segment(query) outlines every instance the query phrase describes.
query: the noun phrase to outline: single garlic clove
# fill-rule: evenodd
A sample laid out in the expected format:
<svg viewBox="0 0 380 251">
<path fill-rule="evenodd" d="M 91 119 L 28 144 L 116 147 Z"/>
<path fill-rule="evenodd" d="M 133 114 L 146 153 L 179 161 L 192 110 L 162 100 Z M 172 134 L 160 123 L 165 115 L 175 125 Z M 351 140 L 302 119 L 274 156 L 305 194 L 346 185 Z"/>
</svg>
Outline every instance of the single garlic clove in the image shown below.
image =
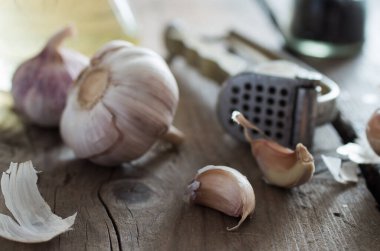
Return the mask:
<svg viewBox="0 0 380 251">
<path fill-rule="evenodd" d="M 367 139 L 375 153 L 380 156 L 380 108 L 378 108 L 372 115 L 367 124 L 366 131 L 366 133 Z"/>
<path fill-rule="evenodd" d="M 198 171 L 194 179 L 188 187 L 190 194 L 190 200 L 195 203 L 209 207 L 222 212 L 230 216 L 237 217 L 241 216 L 241 218 L 237 225 L 231 228 L 227 228 L 229 231 L 237 229 L 246 218 L 254 212 L 255 206 L 255 195 L 252 187 L 246 177 L 236 170 L 232 168 L 224 166 L 215 166 L 209 165 L 198 170 Z"/>
<path fill-rule="evenodd" d="M 78 158 L 87 158 L 90 156 L 95 156 L 103 153 L 113 146 L 121 137 L 121 133 L 114 125 L 115 121 L 114 117 L 103 103 L 98 103 L 90 111 L 84 111 L 80 109 L 77 103 L 72 101 L 77 95 L 73 94 L 68 96 L 67 106 L 61 118 L 66 120 L 65 126 L 61 126 L 61 134 L 65 136 L 66 139 L 75 140 L 76 144 L 76 149 L 75 153 Z M 78 92 L 78 89 L 72 89 L 73 93 Z M 73 133 L 74 131 L 78 133 Z"/>
<path fill-rule="evenodd" d="M 258 164 L 264 175 L 264 180 L 269 184 L 275 185 L 280 187 L 289 188 L 301 185 L 310 180 L 315 170 L 313 157 L 301 143 L 297 144 L 295 151 L 284 147 L 274 142 L 266 140 L 258 140 L 252 143 L 252 152 L 255 157 Z"/>
<path fill-rule="evenodd" d="M 106 166 L 116 165 L 136 159 L 143 155 L 160 137 L 176 144 L 180 144 L 184 135 L 172 126 L 173 119 L 178 103 L 179 95 L 176 81 L 165 61 L 157 54 L 150 50 L 135 46 L 127 42 L 118 40 L 107 43 L 91 58 L 90 65 L 80 75 L 70 93 L 61 121 L 61 134 L 66 144 L 70 146 L 78 157 L 87 158 L 96 163 Z"/>
<path fill-rule="evenodd" d="M 12 94 L 14 98 L 16 108 L 27 117 L 30 121 L 41 126 L 58 126 L 62 112 L 65 106 L 68 90 L 72 85 L 74 80 L 88 63 L 88 58 L 77 52 L 67 49 L 59 48 L 62 42 L 68 37 L 72 36 L 75 29 L 71 26 L 67 26 L 52 36 L 39 54 L 20 65 L 15 72 L 12 81 Z"/>
<path fill-rule="evenodd" d="M 239 112 L 235 111 L 232 116 L 232 119 L 244 127 L 246 139 L 250 142 L 252 151 L 252 153 L 255 157 L 259 167 L 263 173 L 265 181 L 269 184 L 275 185 L 280 187 L 289 188 L 295 187 L 303 184 L 309 181 L 313 176 L 315 169 L 313 156 L 309 152 L 305 146 L 300 143 L 296 147 L 295 151 L 288 148 L 284 147 L 273 141 L 268 139 L 252 139 L 248 131 L 251 129 L 256 130 L 265 136 L 260 129 L 255 126 L 249 121 Z"/>
</svg>

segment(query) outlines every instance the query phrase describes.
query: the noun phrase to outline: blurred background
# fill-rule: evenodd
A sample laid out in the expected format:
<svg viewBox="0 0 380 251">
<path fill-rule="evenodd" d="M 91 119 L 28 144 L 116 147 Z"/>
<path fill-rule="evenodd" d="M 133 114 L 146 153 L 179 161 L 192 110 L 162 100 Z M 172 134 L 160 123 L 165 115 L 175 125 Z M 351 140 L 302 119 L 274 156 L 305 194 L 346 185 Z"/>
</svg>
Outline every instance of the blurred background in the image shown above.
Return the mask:
<svg viewBox="0 0 380 251">
<path fill-rule="evenodd" d="M 373 48 L 380 44 L 380 37 L 374 32 L 376 25 L 380 23 L 379 4 L 374 0 L 363 1 L 359 0 L 197 0 L 188 1 L 182 0 L 152 0 L 148 1 L 128 0 L 83 0 L 79 1 L 69 0 L 0 0 L 0 27 L 2 34 L 0 41 L 0 90 L 9 90 L 11 77 L 16 66 L 42 49 L 49 36 L 64 25 L 74 22 L 78 31 L 78 36 L 67 40 L 65 46 L 74 48 L 89 56 L 105 42 L 114 39 L 125 39 L 150 48 L 164 55 L 165 51 L 162 40 L 162 33 L 167 22 L 176 19 L 181 19 L 192 29 L 202 34 L 213 36 L 221 36 L 227 31 L 233 29 L 238 31 L 273 50 L 281 50 L 285 45 L 297 54 L 307 54 L 319 58 L 346 58 L 332 61 L 333 65 L 352 62 L 352 57 L 357 58 L 365 56 L 367 61 L 373 61 L 373 67 L 380 67 Z M 327 47 L 335 44 L 346 46 L 344 51 L 334 55 L 339 49 Z M 325 60 L 326 64 L 318 65 L 324 71 L 329 72 L 331 60 Z M 310 48 L 310 41 L 314 40 L 320 43 L 327 43 L 326 48 L 321 48 L 321 44 Z M 313 59 L 306 59 L 309 63 L 313 64 Z M 274 25 L 273 18 L 277 21 L 278 26 Z M 306 47 L 302 46 L 306 39 Z"/>
</svg>

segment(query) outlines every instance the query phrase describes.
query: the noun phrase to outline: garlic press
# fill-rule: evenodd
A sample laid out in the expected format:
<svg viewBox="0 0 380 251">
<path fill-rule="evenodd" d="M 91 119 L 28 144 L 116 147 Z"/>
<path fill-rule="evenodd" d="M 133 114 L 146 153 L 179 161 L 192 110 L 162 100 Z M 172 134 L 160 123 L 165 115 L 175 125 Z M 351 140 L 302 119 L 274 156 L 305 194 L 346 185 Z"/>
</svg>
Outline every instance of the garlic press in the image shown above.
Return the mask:
<svg viewBox="0 0 380 251">
<path fill-rule="evenodd" d="M 289 147 L 293 147 L 300 142 L 311 148 L 315 128 L 316 126 L 332 122 L 344 142 L 351 141 L 354 136 L 354 129 L 341 117 L 336 105 L 336 100 L 340 92 L 339 88 L 335 82 L 301 62 L 287 55 L 271 51 L 234 31 L 229 32 L 226 36 L 215 39 L 208 37 L 203 37 L 193 33 L 177 22 L 172 22 L 166 28 L 164 35 L 165 44 L 168 51 L 168 62 L 178 56 L 182 56 L 190 65 L 194 67 L 203 75 L 213 80 L 221 86 L 216 109 L 221 124 L 228 133 L 240 141 L 245 141 L 243 129 L 231 120 L 231 113 L 235 110 L 239 110 L 252 122 L 264 131 L 266 135 L 279 143 Z M 262 137 L 252 130 L 252 137 L 257 138 Z"/>
</svg>

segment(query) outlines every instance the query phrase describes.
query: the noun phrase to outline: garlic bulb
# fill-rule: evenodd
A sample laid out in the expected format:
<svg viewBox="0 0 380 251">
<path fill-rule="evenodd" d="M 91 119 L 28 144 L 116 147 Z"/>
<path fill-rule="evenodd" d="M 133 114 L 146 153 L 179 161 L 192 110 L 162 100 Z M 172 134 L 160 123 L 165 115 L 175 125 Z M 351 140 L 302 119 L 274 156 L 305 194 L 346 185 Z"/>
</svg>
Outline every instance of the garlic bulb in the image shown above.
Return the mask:
<svg viewBox="0 0 380 251">
<path fill-rule="evenodd" d="M 189 192 L 191 193 L 190 199 L 192 202 L 212 208 L 222 212 L 230 216 L 237 217 L 241 216 L 241 218 L 237 225 L 231 228 L 227 228 L 229 231 L 237 229 L 246 218 L 254 212 L 255 206 L 255 195 L 252 187 L 246 177 L 236 170 L 232 168 L 224 166 L 215 166 L 209 165 L 198 170 L 198 171 L 194 179 L 188 187 Z"/>
<path fill-rule="evenodd" d="M 73 82 L 79 74 L 88 64 L 88 58 L 77 52 L 69 49 L 59 48 L 64 39 L 73 35 L 75 29 L 71 26 L 67 26 L 59 31 L 51 37 L 42 51 L 32 58 L 21 64 L 15 72 L 12 81 L 12 94 L 14 98 L 16 109 L 23 113 L 30 121 L 41 126 L 58 126 L 61 115 L 66 103 L 67 93 Z"/>
<path fill-rule="evenodd" d="M 157 54 L 147 49 L 141 48 L 124 41 L 112 41 L 103 46 L 91 59 L 90 66 L 85 69 L 78 78 L 68 97 L 67 104 L 63 113 L 61 123 L 61 134 L 66 144 L 73 149 L 77 157 L 88 158 L 97 164 L 109 166 L 136 159 L 141 156 L 160 138 L 176 144 L 181 143 L 183 136 L 175 127 L 171 126 L 179 97 L 177 84 L 173 75 L 164 60 Z"/>
<path fill-rule="evenodd" d="M 255 130 L 265 136 L 263 132 L 249 121 L 239 112 L 235 111 L 232 115 L 232 119 L 237 123 L 244 127 L 245 138 L 251 143 L 251 147 L 252 153 L 255 157 L 259 167 L 263 173 L 265 181 L 269 184 L 275 185 L 280 187 L 289 188 L 301 185 L 305 183 L 311 179 L 315 170 L 314 161 L 313 156 L 308 152 L 307 148 L 300 143 L 297 145 L 295 151 L 288 148 L 284 147 L 273 141 L 268 139 L 255 139 L 251 138 L 249 131 L 251 129 Z"/>
<path fill-rule="evenodd" d="M 366 132 L 367 139 L 375 153 L 380 156 L 380 108 L 378 108 L 373 114 L 367 123 Z"/>
</svg>

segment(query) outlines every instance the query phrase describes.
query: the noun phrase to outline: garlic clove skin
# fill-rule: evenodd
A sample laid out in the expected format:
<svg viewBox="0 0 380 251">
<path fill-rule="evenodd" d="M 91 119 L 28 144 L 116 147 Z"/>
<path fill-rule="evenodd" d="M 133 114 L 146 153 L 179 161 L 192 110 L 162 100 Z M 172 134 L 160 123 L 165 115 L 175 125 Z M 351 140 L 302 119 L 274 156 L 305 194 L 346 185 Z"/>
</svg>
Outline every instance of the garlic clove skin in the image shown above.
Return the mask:
<svg viewBox="0 0 380 251">
<path fill-rule="evenodd" d="M 236 230 L 243 223 L 246 218 L 254 212 L 255 206 L 255 196 L 253 188 L 245 176 L 236 170 L 232 168 L 224 166 L 217 166 L 209 165 L 198 170 L 198 171 L 194 179 L 188 187 L 188 191 L 190 192 L 190 200 L 194 203 L 209 207 L 222 212 L 227 215 L 235 217 L 241 216 L 241 218 L 237 225 L 231 228 L 227 228 L 228 231 Z"/>
<path fill-rule="evenodd" d="M 87 66 L 89 62 L 88 58 L 77 52 L 69 49 L 59 48 L 63 41 L 74 34 L 74 27 L 68 26 L 59 31 L 51 37 L 41 52 L 34 57 L 21 64 L 14 73 L 12 81 L 12 89 L 11 91 L 15 101 L 15 107 L 22 113 L 32 122 L 41 126 L 58 126 L 62 112 L 65 106 L 68 90 L 79 73 Z"/>
<path fill-rule="evenodd" d="M 91 110 L 87 111 L 82 110 L 79 106 L 80 105 L 72 100 L 76 98 L 77 89 L 75 87 L 72 91 L 74 93 L 68 97 L 67 106 L 61 118 L 66 120 L 65 125 L 60 127 L 62 135 L 66 135 L 65 139 L 72 137 L 76 137 L 75 139 L 76 149 L 75 153 L 77 157 L 82 158 L 89 158 L 87 157 L 100 154 L 115 144 L 121 136 L 121 132 L 118 131 L 114 124 L 114 117 L 106 107 L 104 104 L 100 103 L 96 104 Z M 76 133 L 71 132 L 77 129 Z"/>
<path fill-rule="evenodd" d="M 308 152 L 307 148 L 300 143 L 297 145 L 295 151 L 284 147 L 274 142 L 266 140 L 257 140 L 251 143 L 253 156 L 254 155 L 259 166 L 264 175 L 264 180 L 269 184 L 285 188 L 292 188 L 303 184 L 311 179 L 315 170 L 314 161 L 312 155 Z"/>
<path fill-rule="evenodd" d="M 312 177 L 315 171 L 314 158 L 302 143 L 297 144 L 295 151 L 285 147 L 284 147 L 273 141 L 268 139 L 252 139 L 248 131 L 251 129 L 256 130 L 265 137 L 265 134 L 258 128 L 249 121 L 239 112 L 235 111 L 232 115 L 232 119 L 239 124 L 244 127 L 245 136 L 251 145 L 251 151 L 257 162 L 260 169 L 264 176 L 264 180 L 269 184 L 285 188 L 290 188 L 302 185 L 309 181 Z"/>
<path fill-rule="evenodd" d="M 372 148 L 376 154 L 380 156 L 380 108 L 378 108 L 372 115 L 367 123 L 366 132 L 367 139 Z"/>
<path fill-rule="evenodd" d="M 85 69 L 77 79 L 68 99 L 61 121 L 61 134 L 66 144 L 72 148 L 77 156 L 83 158 L 88 158 L 95 163 L 106 166 L 116 165 L 139 158 L 160 138 L 164 138 L 167 134 L 174 135 L 173 142 L 181 142 L 183 135 L 179 132 L 170 129 L 177 106 L 179 98 L 178 88 L 175 79 L 165 61 L 157 54 L 150 50 L 138 47 L 124 41 L 111 41 L 98 50 L 90 62 L 90 66 Z M 87 131 L 92 130 L 97 133 Z"/>
<path fill-rule="evenodd" d="M 121 40 L 114 40 L 109 42 L 104 45 L 97 51 L 95 53 L 92 57 L 91 60 L 91 64 L 94 65 L 95 65 L 102 62 L 103 58 L 109 53 L 112 53 L 120 49 L 122 49 L 126 47 L 131 47 L 135 46 L 131 43 L 127 41 Z"/>
<path fill-rule="evenodd" d="M 4 199 L 5 205 L 13 217 L 0 213 L 0 236 L 9 240 L 26 243 L 36 243 L 45 242 L 67 231 L 71 230 L 76 218 L 77 213 L 64 219 L 53 213 L 50 207 L 44 199 L 38 189 L 37 184 L 38 177 L 37 176 L 38 171 L 35 170 L 31 161 L 21 163 L 11 163 L 8 170 L 4 171 L 1 178 L 1 191 Z"/>
</svg>

